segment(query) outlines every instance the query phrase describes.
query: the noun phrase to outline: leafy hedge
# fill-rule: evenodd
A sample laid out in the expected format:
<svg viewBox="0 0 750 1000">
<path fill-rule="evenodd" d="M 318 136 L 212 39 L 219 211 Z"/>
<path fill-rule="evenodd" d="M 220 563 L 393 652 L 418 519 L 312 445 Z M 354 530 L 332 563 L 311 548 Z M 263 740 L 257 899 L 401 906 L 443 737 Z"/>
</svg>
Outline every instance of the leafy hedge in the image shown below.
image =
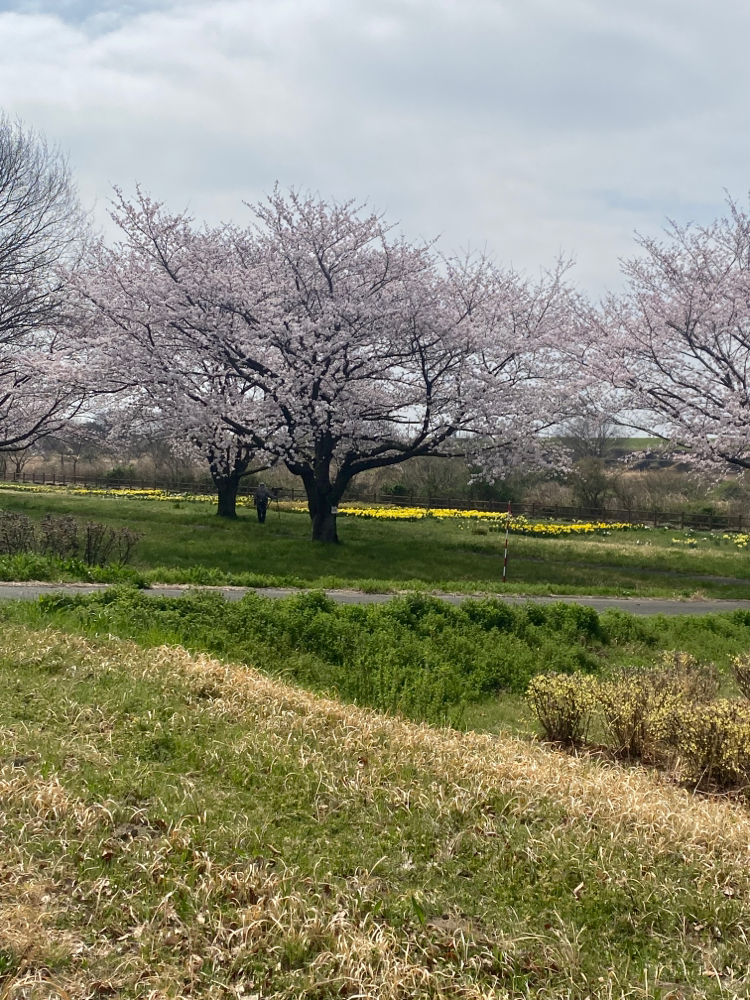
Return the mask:
<svg viewBox="0 0 750 1000">
<path fill-rule="evenodd" d="M 176 643 L 256 666 L 313 689 L 336 693 L 344 699 L 432 721 L 456 721 L 462 704 L 487 698 L 502 690 L 523 692 L 530 678 L 543 669 L 564 672 L 597 670 L 600 662 L 594 650 L 604 641 L 598 615 L 593 609 L 569 604 L 512 606 L 497 600 L 468 601 L 458 607 L 424 595 L 403 596 L 381 605 L 340 606 L 318 591 L 278 601 L 250 593 L 239 602 L 228 602 L 216 593 L 196 592 L 177 599 L 151 597 L 134 590 L 112 590 L 95 596 L 53 595 L 40 599 L 47 615 L 65 615 L 87 631 L 129 637 L 149 644 Z"/>
<path fill-rule="evenodd" d="M 600 615 L 593 609 L 570 603 L 510 605 L 499 599 L 469 600 L 457 606 L 424 594 L 403 595 L 384 604 L 339 606 L 320 592 L 307 592 L 278 601 L 251 593 L 238 602 L 227 602 L 216 592 L 189 591 L 181 599 L 157 597 L 121 587 L 93 596 L 53 595 L 42 598 L 39 605 L 0 610 L 0 614 L 41 618 L 41 622 L 94 634 L 113 634 L 149 645 L 173 643 L 256 666 L 313 690 L 335 693 L 343 699 L 428 721 L 459 723 L 462 705 L 486 700 L 503 691 L 524 693 L 531 679 L 540 673 L 597 674 L 622 664 L 654 665 L 663 650 L 676 649 L 728 666 L 732 657 L 750 648 L 750 612 L 736 611 L 719 615 L 645 618 L 614 610 Z"/>
</svg>

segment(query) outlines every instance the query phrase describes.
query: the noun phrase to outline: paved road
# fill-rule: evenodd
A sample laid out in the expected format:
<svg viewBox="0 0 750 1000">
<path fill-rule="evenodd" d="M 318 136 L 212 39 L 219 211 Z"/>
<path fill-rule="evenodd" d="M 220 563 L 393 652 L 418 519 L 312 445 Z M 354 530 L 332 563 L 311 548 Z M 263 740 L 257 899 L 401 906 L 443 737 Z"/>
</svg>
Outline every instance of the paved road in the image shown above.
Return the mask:
<svg viewBox="0 0 750 1000">
<path fill-rule="evenodd" d="M 524 603 L 528 601 L 541 604 L 555 603 L 561 600 L 592 607 L 598 611 L 617 608 L 639 615 L 698 615 L 739 609 L 750 610 L 750 600 L 677 600 L 570 596 L 552 597 L 507 595 L 503 599 L 510 603 Z M 108 585 L 96 584 L 0 583 L 0 600 L 35 599 L 42 595 L 55 593 L 90 594 L 106 590 Z M 370 594 L 357 591 L 329 590 L 327 594 L 336 602 L 344 604 L 379 604 L 392 600 L 393 594 Z M 156 586 L 141 592 L 150 596 L 178 597 L 195 588 L 176 586 Z M 232 587 L 217 588 L 198 588 L 220 592 L 228 601 L 239 601 L 251 588 Z M 300 590 L 275 588 L 258 588 L 254 591 L 270 598 L 281 598 L 298 594 Z M 442 599 L 452 604 L 459 604 L 470 596 L 462 594 L 442 594 Z"/>
</svg>

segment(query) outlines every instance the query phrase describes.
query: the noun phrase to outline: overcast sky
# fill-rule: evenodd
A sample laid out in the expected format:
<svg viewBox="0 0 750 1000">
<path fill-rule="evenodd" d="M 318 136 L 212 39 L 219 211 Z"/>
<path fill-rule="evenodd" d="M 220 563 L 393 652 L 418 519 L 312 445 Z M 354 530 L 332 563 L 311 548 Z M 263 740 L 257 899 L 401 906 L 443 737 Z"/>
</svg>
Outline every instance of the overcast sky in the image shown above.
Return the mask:
<svg viewBox="0 0 750 1000">
<path fill-rule="evenodd" d="M 618 285 L 618 257 L 632 253 L 633 232 L 656 233 L 667 218 L 706 221 L 722 210 L 725 188 L 742 201 L 750 185 L 750 4 L 743 0 L 362 0 L 0 0 L 0 108 L 42 130 L 68 150 L 84 197 L 103 221 L 112 182 L 131 190 L 135 181 L 177 210 L 188 205 L 197 219 L 247 221 L 243 200 L 255 201 L 278 182 L 317 190 L 327 197 L 368 199 L 411 237 L 441 237 L 442 248 L 487 247 L 501 261 L 531 270 L 551 263 L 559 250 L 576 255 L 578 281 L 593 292 Z"/>
</svg>

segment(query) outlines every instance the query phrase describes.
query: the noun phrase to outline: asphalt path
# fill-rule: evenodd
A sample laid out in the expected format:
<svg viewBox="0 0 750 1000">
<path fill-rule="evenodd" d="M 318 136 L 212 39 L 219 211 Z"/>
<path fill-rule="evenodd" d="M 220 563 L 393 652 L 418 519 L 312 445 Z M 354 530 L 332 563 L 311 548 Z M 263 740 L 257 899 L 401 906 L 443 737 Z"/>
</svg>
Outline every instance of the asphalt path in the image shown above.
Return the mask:
<svg viewBox="0 0 750 1000">
<path fill-rule="evenodd" d="M 612 608 L 624 610 L 636 615 L 700 615 L 740 609 L 750 611 L 750 600 L 676 600 L 653 598 L 619 598 L 572 596 L 539 596 L 503 595 L 502 600 L 515 604 L 531 603 L 550 604 L 561 601 L 583 605 L 602 611 Z M 0 600 L 34 600 L 43 595 L 59 593 L 74 594 L 91 594 L 109 589 L 107 584 L 0 583 Z M 292 596 L 304 592 L 293 588 L 192 587 L 185 586 L 156 586 L 140 591 L 147 596 L 179 597 L 190 591 L 201 590 L 221 593 L 226 600 L 238 601 L 252 590 L 261 595 L 276 599 Z M 387 603 L 397 595 L 367 593 L 351 590 L 327 590 L 327 595 L 338 603 L 367 605 Z M 457 605 L 470 598 L 485 595 L 449 594 L 435 594 L 448 603 Z"/>
</svg>

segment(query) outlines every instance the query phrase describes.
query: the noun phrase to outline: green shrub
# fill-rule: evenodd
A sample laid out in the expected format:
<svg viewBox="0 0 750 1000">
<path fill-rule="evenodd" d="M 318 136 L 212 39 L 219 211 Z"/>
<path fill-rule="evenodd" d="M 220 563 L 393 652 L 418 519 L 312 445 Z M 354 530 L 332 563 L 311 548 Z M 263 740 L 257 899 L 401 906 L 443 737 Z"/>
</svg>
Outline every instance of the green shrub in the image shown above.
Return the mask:
<svg viewBox="0 0 750 1000">
<path fill-rule="evenodd" d="M 345 700 L 438 723 L 457 723 L 465 705 L 491 699 L 503 692 L 524 693 L 533 677 L 554 672 L 565 678 L 581 674 L 570 689 L 594 691 L 585 677 L 599 673 L 604 663 L 627 652 L 611 648 L 630 635 L 637 656 L 661 628 L 622 613 L 599 615 L 592 609 L 575 604 L 510 605 L 498 599 L 470 600 L 456 607 L 429 595 L 410 593 L 381 605 L 338 605 L 321 592 L 304 592 L 284 600 L 272 600 L 251 592 L 238 602 L 226 602 L 220 594 L 194 591 L 176 599 L 146 596 L 133 589 L 116 589 L 93 596 L 56 595 L 43 598 L 37 612 L 45 624 L 55 617 L 60 624 L 90 633 L 119 635 L 149 645 L 174 642 L 237 662 L 245 662 L 313 690 L 336 694 Z M 626 756 L 665 760 L 675 752 L 678 721 L 672 706 L 706 701 L 716 693 L 717 672 L 683 653 L 665 653 L 657 667 L 617 674 L 598 689 L 597 706 L 612 748 Z M 688 621 L 664 633 L 673 641 L 680 628 L 695 629 L 695 636 L 729 631 L 732 643 L 747 642 L 747 622 L 727 614 L 719 624 L 703 621 L 704 632 Z M 143 584 L 134 570 L 115 565 L 103 569 L 69 560 L 64 565 L 81 578 Z M 591 714 L 560 726 L 539 701 L 551 726 L 547 738 L 578 742 L 586 737 Z M 53 579 L 54 563 L 39 556 L 17 556 L 12 571 L 26 579 Z M 221 583 L 216 570 L 202 568 L 194 574 L 196 584 Z M 35 565 L 16 565 L 21 558 Z M 6 572 L 0 556 L 0 575 Z"/>
<path fill-rule="evenodd" d="M 150 644 L 172 641 L 236 661 L 249 663 L 315 690 L 337 693 L 343 699 L 435 722 L 457 722 L 463 705 L 496 696 L 501 691 L 523 692 L 534 674 L 551 669 L 566 673 L 597 671 L 597 613 L 575 606 L 513 607 L 496 600 L 469 601 L 458 608 L 427 595 L 409 594 L 383 605 L 341 606 L 318 591 L 276 601 L 251 593 L 238 602 L 227 602 L 217 593 L 190 593 L 179 599 L 149 597 L 134 591 L 112 591 L 90 597 L 58 595 L 45 598 L 42 606 L 49 615 L 66 615 L 87 631 L 116 634 Z"/>
<path fill-rule="evenodd" d="M 131 464 L 125 466 L 119 465 L 114 467 L 105 474 L 105 479 L 113 481 L 130 480 L 136 477 L 137 471 L 133 465 Z"/>
</svg>

